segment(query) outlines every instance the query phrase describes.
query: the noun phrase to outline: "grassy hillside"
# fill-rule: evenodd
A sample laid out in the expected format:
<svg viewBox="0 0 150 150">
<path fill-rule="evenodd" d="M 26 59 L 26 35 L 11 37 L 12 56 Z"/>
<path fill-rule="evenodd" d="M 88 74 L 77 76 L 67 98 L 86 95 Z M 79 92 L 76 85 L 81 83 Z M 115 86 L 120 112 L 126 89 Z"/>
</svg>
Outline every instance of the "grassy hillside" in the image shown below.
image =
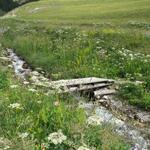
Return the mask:
<svg viewBox="0 0 150 150">
<path fill-rule="evenodd" d="M 121 24 L 126 23 L 130 21 L 150 22 L 150 1 L 148 0 L 128 0 L 124 1 L 120 0 L 42 0 L 40 1 L 35 3 L 31 3 L 17 9 L 16 12 L 17 18 L 33 20 L 44 20 L 48 21 L 52 24 L 85 24 L 104 23 L 114 23 Z"/>
</svg>

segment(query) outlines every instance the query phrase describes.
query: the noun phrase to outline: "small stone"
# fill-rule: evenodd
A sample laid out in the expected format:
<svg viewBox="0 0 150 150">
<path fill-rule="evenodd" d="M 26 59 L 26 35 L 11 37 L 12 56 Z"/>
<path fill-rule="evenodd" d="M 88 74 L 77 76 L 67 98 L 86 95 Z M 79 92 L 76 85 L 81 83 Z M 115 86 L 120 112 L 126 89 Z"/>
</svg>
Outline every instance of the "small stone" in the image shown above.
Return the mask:
<svg viewBox="0 0 150 150">
<path fill-rule="evenodd" d="M 13 66 L 12 65 L 8 65 L 9 68 L 13 68 Z"/>
<path fill-rule="evenodd" d="M 150 115 L 148 114 L 138 113 L 137 116 L 140 122 L 150 122 Z"/>
<path fill-rule="evenodd" d="M 128 117 L 132 119 L 134 119 L 134 115 L 130 114 L 128 114 Z"/>
<path fill-rule="evenodd" d="M 135 121 L 136 120 L 141 120 L 141 119 L 136 113 L 134 116 Z"/>
<path fill-rule="evenodd" d="M 102 99 L 98 101 L 101 105 L 107 108 L 110 107 L 110 103 L 112 103 L 110 101 L 105 99 Z"/>
<path fill-rule="evenodd" d="M 27 63 L 24 63 L 22 66 L 23 69 L 28 69 L 28 67 Z"/>
<path fill-rule="evenodd" d="M 22 74 L 23 72 L 24 74 L 25 70 L 21 68 L 20 69 L 19 67 L 18 72 Z"/>
<path fill-rule="evenodd" d="M 103 99 L 108 100 L 109 99 L 107 95 L 105 95 L 104 94 Z"/>
<path fill-rule="evenodd" d="M 26 77 L 27 76 L 30 75 L 31 71 L 30 69 L 26 69 L 25 72 Z"/>
</svg>

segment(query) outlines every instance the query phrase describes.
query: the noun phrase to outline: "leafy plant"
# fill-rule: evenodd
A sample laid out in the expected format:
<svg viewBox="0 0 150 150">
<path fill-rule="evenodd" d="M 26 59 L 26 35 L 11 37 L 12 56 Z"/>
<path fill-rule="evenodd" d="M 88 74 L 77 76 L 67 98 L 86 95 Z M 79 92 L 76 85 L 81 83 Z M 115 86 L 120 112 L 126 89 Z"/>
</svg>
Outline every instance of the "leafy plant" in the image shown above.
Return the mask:
<svg viewBox="0 0 150 150">
<path fill-rule="evenodd" d="M 147 77 L 145 80 L 144 85 L 147 90 L 150 91 L 150 77 Z"/>
<path fill-rule="evenodd" d="M 131 83 L 129 84 L 125 84 L 121 85 L 119 91 L 119 95 L 118 93 L 119 98 L 125 101 L 131 103 L 129 104 L 135 105 L 144 109 L 145 109 L 149 110 L 150 108 L 150 96 L 149 92 L 145 91 L 144 87 L 140 85 L 136 85 Z"/>
</svg>

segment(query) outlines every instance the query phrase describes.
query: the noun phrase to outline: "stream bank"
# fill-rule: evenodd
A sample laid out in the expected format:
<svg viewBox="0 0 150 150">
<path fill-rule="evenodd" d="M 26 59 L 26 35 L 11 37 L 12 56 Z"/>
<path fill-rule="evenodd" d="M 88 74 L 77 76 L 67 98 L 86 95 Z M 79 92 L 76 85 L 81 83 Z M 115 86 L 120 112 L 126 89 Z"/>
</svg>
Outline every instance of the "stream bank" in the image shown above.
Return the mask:
<svg viewBox="0 0 150 150">
<path fill-rule="evenodd" d="M 150 142 L 148 138 L 149 134 L 149 130 L 147 127 L 143 127 L 143 131 L 147 131 L 145 132 L 144 132 L 132 123 L 130 125 L 129 123 L 126 119 L 122 119 L 119 115 L 124 116 L 123 114 L 115 114 L 113 110 L 121 109 L 119 111 L 123 109 L 123 108 L 127 108 L 129 106 L 126 106 L 122 103 L 120 101 L 116 101 L 112 99 L 112 97 L 107 96 L 109 97 L 105 97 L 99 101 L 99 104 L 95 104 L 92 102 L 79 102 L 79 107 L 81 107 L 85 109 L 88 117 L 94 116 L 98 117 L 101 121 L 102 124 L 108 123 L 114 126 L 114 130 L 120 135 L 125 136 L 132 143 L 133 143 L 132 149 L 135 150 L 148 150 L 149 148 Z M 8 66 L 14 69 L 15 74 L 20 78 L 25 85 L 31 84 L 35 86 L 42 86 L 47 87 L 51 84 L 51 80 L 45 77 L 44 78 L 44 73 L 41 68 L 37 68 L 38 71 L 33 71 L 25 61 L 19 57 L 15 53 L 12 49 L 7 49 L 7 57 L 10 62 L 12 63 L 8 65 Z M 146 117 L 144 118 L 146 119 L 141 119 L 145 124 L 142 125 L 148 124 L 146 123 L 149 122 L 149 117 L 147 112 L 145 112 L 139 111 L 139 113 Z M 131 119 L 134 119 L 135 116 L 132 117 L 133 111 L 131 111 L 128 115 L 127 112 L 129 109 L 128 110 L 123 112 L 125 113 L 130 122 L 129 115 L 130 117 L 131 115 Z M 29 75 L 30 76 L 30 80 L 28 80 Z M 143 114 L 147 113 L 146 114 L 146 115 Z M 79 97 L 78 100 L 80 99 Z"/>
</svg>

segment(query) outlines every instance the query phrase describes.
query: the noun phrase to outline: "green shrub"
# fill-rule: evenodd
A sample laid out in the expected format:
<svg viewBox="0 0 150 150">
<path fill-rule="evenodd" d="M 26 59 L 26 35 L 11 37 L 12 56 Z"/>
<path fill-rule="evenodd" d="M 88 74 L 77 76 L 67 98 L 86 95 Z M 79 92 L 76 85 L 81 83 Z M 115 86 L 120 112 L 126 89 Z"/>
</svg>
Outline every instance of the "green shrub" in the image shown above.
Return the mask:
<svg viewBox="0 0 150 150">
<path fill-rule="evenodd" d="M 150 96 L 149 92 L 147 92 L 143 86 L 139 85 L 131 84 L 131 83 L 129 84 L 125 84 L 121 85 L 119 91 L 119 95 L 118 93 L 119 98 L 125 101 L 130 103 L 131 104 L 142 108 L 148 110 L 150 110 Z"/>
<path fill-rule="evenodd" d="M 139 98 L 142 98 L 143 94 L 143 88 L 142 90 L 141 86 L 138 86 L 134 84 L 130 83 L 131 84 L 125 84 L 120 86 L 119 95 L 124 99 L 137 98 L 141 99 Z"/>
</svg>

